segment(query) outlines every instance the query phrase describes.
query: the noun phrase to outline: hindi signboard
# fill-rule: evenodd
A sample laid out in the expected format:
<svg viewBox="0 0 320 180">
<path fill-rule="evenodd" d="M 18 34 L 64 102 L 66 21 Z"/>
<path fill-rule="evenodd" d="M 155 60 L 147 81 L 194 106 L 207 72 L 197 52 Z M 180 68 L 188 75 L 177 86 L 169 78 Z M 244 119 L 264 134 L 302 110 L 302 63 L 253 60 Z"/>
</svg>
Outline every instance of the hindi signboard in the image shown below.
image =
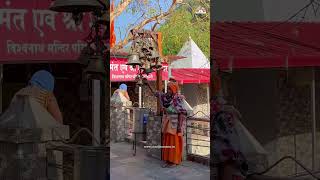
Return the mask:
<svg viewBox="0 0 320 180">
<path fill-rule="evenodd" d="M 49 0 L 0 0 L 0 62 L 33 61 L 53 61 L 60 60 L 69 61 L 76 60 L 79 55 L 82 48 L 86 46 L 86 39 L 90 31 L 92 23 L 92 16 L 89 14 L 84 14 L 83 21 L 78 27 L 74 22 L 70 13 L 59 13 L 48 10 L 53 1 Z"/>
<path fill-rule="evenodd" d="M 138 73 L 139 69 L 139 67 L 134 68 L 131 66 L 126 65 L 127 61 L 127 59 L 119 58 L 115 58 L 117 59 L 112 58 L 110 62 L 110 78 L 111 82 L 117 82 L 134 81 Z M 168 67 L 167 65 L 163 65 L 162 78 L 164 80 L 168 80 Z M 150 73 L 147 77 L 146 75 L 144 76 L 150 81 L 156 81 L 156 72 L 152 72 L 154 73 Z"/>
</svg>

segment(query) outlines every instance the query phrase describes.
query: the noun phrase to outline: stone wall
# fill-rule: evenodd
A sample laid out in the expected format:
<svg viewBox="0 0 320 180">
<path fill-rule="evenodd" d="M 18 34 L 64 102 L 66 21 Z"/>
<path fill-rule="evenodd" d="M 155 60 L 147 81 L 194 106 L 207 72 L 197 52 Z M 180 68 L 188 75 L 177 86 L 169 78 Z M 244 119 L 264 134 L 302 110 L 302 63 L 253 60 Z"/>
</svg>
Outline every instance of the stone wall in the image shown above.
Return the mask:
<svg viewBox="0 0 320 180">
<path fill-rule="evenodd" d="M 147 123 L 147 146 L 161 146 L 162 141 L 161 140 L 161 131 L 162 117 L 160 116 L 152 116 L 154 117 L 149 117 L 149 119 Z M 147 150 L 147 154 L 152 157 L 159 159 L 161 159 L 161 149 L 159 148 L 148 148 Z"/>
<path fill-rule="evenodd" d="M 268 153 L 269 166 L 285 156 L 293 156 L 305 166 L 310 169 L 312 169 L 312 122 L 311 99 L 311 89 L 310 80 L 305 79 L 302 81 L 294 77 L 299 76 L 306 76 L 307 71 L 292 70 L 288 77 L 279 78 L 279 87 L 278 92 L 280 97 L 276 120 L 279 122 L 279 131 L 276 139 L 266 144 L 265 147 L 269 154 Z M 275 175 L 290 175 L 305 171 L 291 160 L 286 160 L 269 173 Z M 316 147 L 317 148 L 315 169 L 319 169 L 320 155 L 319 157 L 320 144 L 318 143 Z M 320 95 L 318 90 L 316 90 L 317 97 Z M 320 138 L 319 132 L 316 139 Z"/>
<path fill-rule="evenodd" d="M 312 123 L 311 100 L 311 94 L 310 85 L 296 86 L 293 84 L 288 84 L 284 81 L 281 81 L 279 87 L 279 95 L 280 99 L 277 120 L 279 123 L 280 129 L 279 136 L 285 136 L 295 134 L 300 134 L 305 133 L 309 131 L 310 132 L 312 128 Z"/>
<path fill-rule="evenodd" d="M 120 142 L 125 141 L 125 140 L 127 137 L 127 122 L 129 119 L 130 111 L 122 107 L 111 106 L 110 109 L 110 138 L 112 142 Z"/>
<path fill-rule="evenodd" d="M 268 161 L 269 159 L 269 165 L 273 164 L 281 158 L 285 156 L 290 156 L 294 157 L 299 161 L 306 167 L 309 169 L 312 169 L 312 140 L 311 133 L 303 133 L 305 134 L 300 134 L 287 136 L 279 138 L 265 145 L 266 150 L 269 152 Z M 292 174 L 304 172 L 304 171 L 301 167 L 290 160 L 285 160 L 271 171 L 269 174 L 278 175 L 292 175 Z M 318 170 L 320 167 L 320 144 L 316 143 L 315 165 L 315 169 Z M 320 132 L 318 132 L 316 138 L 319 139 L 320 137 Z"/>
<path fill-rule="evenodd" d="M 193 109 L 193 113 L 195 113 L 199 112 L 195 117 L 202 117 L 209 116 L 209 112 L 210 114 L 208 107 L 209 106 L 207 98 L 207 90 L 205 85 L 193 84 L 186 84 L 181 86 L 182 91 L 181 92 L 186 98 L 186 100 L 190 105 Z M 204 113 L 199 113 L 201 112 L 199 111 L 203 112 Z"/>
<path fill-rule="evenodd" d="M 157 99 L 147 87 L 146 86 L 143 90 L 143 101 L 144 107 L 147 107 L 152 109 L 152 111 L 156 112 L 157 110 Z M 156 90 L 156 82 L 150 82 L 151 87 L 155 90 Z"/>
<path fill-rule="evenodd" d="M 208 157 L 209 159 L 210 153 L 210 124 L 209 122 L 205 122 L 192 120 L 191 119 L 187 121 L 187 133 L 188 131 L 187 138 L 188 150 L 188 154 L 193 154 Z"/>
<path fill-rule="evenodd" d="M 311 97 L 311 83 L 310 69 L 292 69 L 288 71 L 284 70 L 247 70 L 235 71 L 230 75 L 231 79 L 228 85 L 230 92 L 224 93 L 230 95 L 233 103 L 239 110 L 243 117 L 242 122 L 264 147 L 268 153 L 267 157 L 269 166 L 276 162 L 281 158 L 288 155 L 295 157 L 305 165 L 311 169 L 312 155 L 312 140 L 311 136 L 312 126 Z M 286 160 L 276 167 L 269 175 L 292 175 L 296 172 L 302 172 L 301 168 L 296 166 L 292 161 Z M 319 72 L 316 77 L 316 111 L 317 131 L 320 132 L 320 103 Z M 318 155 L 316 157 L 316 171 L 320 168 L 319 164 L 320 160 Z M 320 147 L 318 142 L 316 154 L 320 153 Z M 320 138 L 318 133 L 316 139 Z"/>
</svg>

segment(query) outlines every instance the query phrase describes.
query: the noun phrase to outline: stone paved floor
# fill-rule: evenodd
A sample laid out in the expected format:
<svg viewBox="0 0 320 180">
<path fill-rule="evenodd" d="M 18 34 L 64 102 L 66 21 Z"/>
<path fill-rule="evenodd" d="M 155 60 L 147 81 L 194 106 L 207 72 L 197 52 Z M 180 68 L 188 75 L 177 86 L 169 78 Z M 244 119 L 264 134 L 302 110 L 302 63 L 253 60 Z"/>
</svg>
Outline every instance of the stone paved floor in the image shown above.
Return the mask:
<svg viewBox="0 0 320 180">
<path fill-rule="evenodd" d="M 161 168 L 162 163 L 161 161 L 147 156 L 143 148 L 137 148 L 137 155 L 135 156 L 132 155 L 132 145 L 128 143 L 112 143 L 111 146 L 111 170 L 111 180 L 175 180 L 210 180 L 210 171 L 209 167 L 200 164 L 187 161 L 183 162 L 180 166 L 172 168 Z"/>
</svg>

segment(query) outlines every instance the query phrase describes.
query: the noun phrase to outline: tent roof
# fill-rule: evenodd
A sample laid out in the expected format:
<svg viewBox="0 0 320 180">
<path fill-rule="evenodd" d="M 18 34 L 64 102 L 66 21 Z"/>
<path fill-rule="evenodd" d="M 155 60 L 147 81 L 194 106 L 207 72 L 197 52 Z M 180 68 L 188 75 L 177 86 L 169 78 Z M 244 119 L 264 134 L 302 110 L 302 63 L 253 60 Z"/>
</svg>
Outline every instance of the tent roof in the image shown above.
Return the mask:
<svg viewBox="0 0 320 180">
<path fill-rule="evenodd" d="M 172 68 L 210 68 L 210 64 L 207 58 L 194 41 L 193 41 L 190 36 L 189 39 L 184 45 L 181 49 L 177 56 L 181 56 L 185 57 L 185 58 L 172 62 L 171 65 Z"/>
<path fill-rule="evenodd" d="M 197 68 L 181 68 L 179 69 L 172 69 L 172 75 L 176 81 L 177 80 L 180 84 L 187 84 L 194 83 L 202 84 L 202 83 L 206 84 L 210 83 L 210 69 L 206 68 L 201 68 L 203 69 Z"/>
<path fill-rule="evenodd" d="M 320 23 L 297 23 L 287 22 L 279 24 L 279 22 L 218 22 L 213 24 L 211 36 L 211 44 L 213 56 L 221 68 L 258 68 L 310 66 L 320 66 L 320 37 L 315 35 L 320 31 Z"/>
</svg>

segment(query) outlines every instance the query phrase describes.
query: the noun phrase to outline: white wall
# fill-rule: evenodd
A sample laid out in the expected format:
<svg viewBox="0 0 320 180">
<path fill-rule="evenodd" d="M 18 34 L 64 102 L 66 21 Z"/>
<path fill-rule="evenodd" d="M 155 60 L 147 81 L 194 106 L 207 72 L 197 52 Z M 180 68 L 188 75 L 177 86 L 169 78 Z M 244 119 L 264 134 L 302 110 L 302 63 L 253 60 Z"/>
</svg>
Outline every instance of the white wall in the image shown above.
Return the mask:
<svg viewBox="0 0 320 180">
<path fill-rule="evenodd" d="M 185 84 L 181 86 L 182 92 L 182 94 L 185 96 L 186 100 L 193 109 L 193 112 L 196 113 L 199 111 L 201 111 L 207 115 L 208 117 L 210 113 L 209 111 L 208 113 L 208 108 L 207 91 L 205 87 L 206 86 L 201 86 L 198 84 Z M 198 113 L 196 117 L 204 117 L 202 113 Z"/>
</svg>

